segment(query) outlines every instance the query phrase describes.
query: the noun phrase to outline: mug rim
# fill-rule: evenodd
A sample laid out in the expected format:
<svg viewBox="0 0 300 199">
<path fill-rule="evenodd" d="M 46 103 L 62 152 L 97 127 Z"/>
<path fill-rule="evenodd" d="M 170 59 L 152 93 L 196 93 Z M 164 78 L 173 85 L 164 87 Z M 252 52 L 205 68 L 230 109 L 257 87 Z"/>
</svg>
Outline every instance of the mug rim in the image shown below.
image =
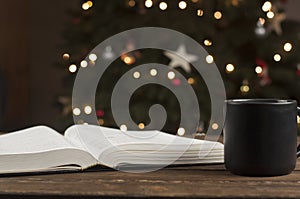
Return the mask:
<svg viewBox="0 0 300 199">
<path fill-rule="evenodd" d="M 229 99 L 224 101 L 228 104 L 255 104 L 272 105 L 282 105 L 293 104 L 297 102 L 294 100 L 289 99 L 285 99 L 267 98 L 255 98 L 251 99 Z"/>
</svg>

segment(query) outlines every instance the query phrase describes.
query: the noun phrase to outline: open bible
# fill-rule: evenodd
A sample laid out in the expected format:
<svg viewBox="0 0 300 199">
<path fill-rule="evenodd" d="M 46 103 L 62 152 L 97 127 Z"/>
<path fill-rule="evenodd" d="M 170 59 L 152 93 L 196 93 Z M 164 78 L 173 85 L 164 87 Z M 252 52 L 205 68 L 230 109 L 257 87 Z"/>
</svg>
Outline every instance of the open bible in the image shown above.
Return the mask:
<svg viewBox="0 0 300 199">
<path fill-rule="evenodd" d="M 150 166 L 191 164 L 212 163 L 223 163 L 224 160 L 223 155 L 223 143 L 187 138 L 173 135 L 158 131 L 126 131 L 93 125 L 73 125 L 65 131 L 64 136 L 49 127 L 43 126 L 37 126 L 6 134 L 0 136 L 0 174 L 13 173 L 38 172 L 47 172 L 67 170 L 83 170 L 93 166 L 100 165 L 116 169 L 126 166 L 135 166 L 146 165 Z"/>
</svg>

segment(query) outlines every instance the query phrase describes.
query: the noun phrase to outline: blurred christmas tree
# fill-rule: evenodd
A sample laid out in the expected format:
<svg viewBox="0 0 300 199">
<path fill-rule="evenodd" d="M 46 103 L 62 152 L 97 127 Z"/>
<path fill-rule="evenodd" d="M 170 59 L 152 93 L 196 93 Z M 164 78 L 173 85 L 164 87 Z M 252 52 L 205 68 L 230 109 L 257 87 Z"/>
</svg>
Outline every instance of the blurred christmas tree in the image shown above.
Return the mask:
<svg viewBox="0 0 300 199">
<path fill-rule="evenodd" d="M 201 119 L 198 132 L 206 131 L 210 115 L 210 100 L 207 88 L 202 79 L 190 65 L 185 63 L 177 64 L 176 59 L 164 52 L 157 50 L 134 50 L 134 43 L 126 42 L 126 48 L 133 50 L 115 60 L 100 80 L 96 98 L 96 111 L 92 107 L 76 108 L 71 106 L 71 93 L 74 80 L 79 67 L 86 67 L 87 63 L 83 61 L 90 51 L 98 44 L 107 38 L 119 32 L 138 27 L 153 26 L 168 28 L 179 31 L 191 37 L 200 43 L 213 57 L 223 78 L 226 89 L 227 98 L 290 98 L 300 101 L 300 58 L 298 54 L 300 47 L 299 33 L 300 27 L 298 22 L 287 20 L 283 5 L 288 1 L 277 1 L 215 0 L 129 0 L 107 1 L 93 0 L 95 1 L 81 1 L 77 9 L 69 12 L 73 20 L 67 24 L 63 35 L 65 39 L 64 47 L 65 53 L 60 64 L 69 70 L 65 83 L 66 92 L 61 95 L 58 100 L 63 104 L 63 115 L 69 119 L 65 125 L 72 123 L 72 114 L 88 114 L 95 111 L 101 125 L 108 126 L 116 126 L 110 108 L 111 93 L 115 84 L 124 73 L 134 67 L 144 63 L 160 63 L 173 66 L 188 79 L 188 83 L 192 85 L 198 98 L 201 112 Z M 148 111 L 150 106 L 157 103 L 162 104 L 166 109 L 168 118 L 163 130 L 169 132 L 176 132 L 179 127 L 180 119 L 180 108 L 177 100 L 173 94 L 167 89 L 157 85 L 148 85 L 137 90 L 132 97 L 130 109 L 132 118 L 142 130 L 149 122 Z M 103 58 L 109 59 L 115 51 L 108 45 Z M 184 46 L 179 46 L 178 50 L 186 51 Z M 188 53 L 196 55 L 197 51 Z M 174 80 L 174 84 L 181 84 Z"/>
</svg>

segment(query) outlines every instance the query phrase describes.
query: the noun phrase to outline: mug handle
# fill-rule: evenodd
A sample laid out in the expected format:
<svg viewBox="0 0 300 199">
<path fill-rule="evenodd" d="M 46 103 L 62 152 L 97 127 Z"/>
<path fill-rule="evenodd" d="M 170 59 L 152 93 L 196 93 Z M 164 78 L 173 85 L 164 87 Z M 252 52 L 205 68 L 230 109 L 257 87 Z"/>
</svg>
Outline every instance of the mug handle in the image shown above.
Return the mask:
<svg viewBox="0 0 300 199">
<path fill-rule="evenodd" d="M 297 148 L 297 158 L 299 158 L 300 156 L 300 143 Z M 300 107 L 297 107 L 298 116 L 300 116 Z"/>
</svg>

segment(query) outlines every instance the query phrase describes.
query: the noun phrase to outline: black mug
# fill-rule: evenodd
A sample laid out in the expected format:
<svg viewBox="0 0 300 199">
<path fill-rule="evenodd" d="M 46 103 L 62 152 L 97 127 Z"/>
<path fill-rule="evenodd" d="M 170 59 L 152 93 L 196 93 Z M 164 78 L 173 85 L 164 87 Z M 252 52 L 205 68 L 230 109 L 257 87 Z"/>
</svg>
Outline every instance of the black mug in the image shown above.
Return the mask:
<svg viewBox="0 0 300 199">
<path fill-rule="evenodd" d="M 299 114 L 300 110 L 297 106 L 297 102 L 293 100 L 263 99 L 237 99 L 235 100 L 226 100 L 226 116 L 224 130 L 224 142 L 225 164 L 226 169 L 235 174 L 249 176 L 275 176 L 289 174 L 294 170 L 296 163 L 297 155 L 300 155 L 297 151 L 297 109 Z"/>
</svg>

